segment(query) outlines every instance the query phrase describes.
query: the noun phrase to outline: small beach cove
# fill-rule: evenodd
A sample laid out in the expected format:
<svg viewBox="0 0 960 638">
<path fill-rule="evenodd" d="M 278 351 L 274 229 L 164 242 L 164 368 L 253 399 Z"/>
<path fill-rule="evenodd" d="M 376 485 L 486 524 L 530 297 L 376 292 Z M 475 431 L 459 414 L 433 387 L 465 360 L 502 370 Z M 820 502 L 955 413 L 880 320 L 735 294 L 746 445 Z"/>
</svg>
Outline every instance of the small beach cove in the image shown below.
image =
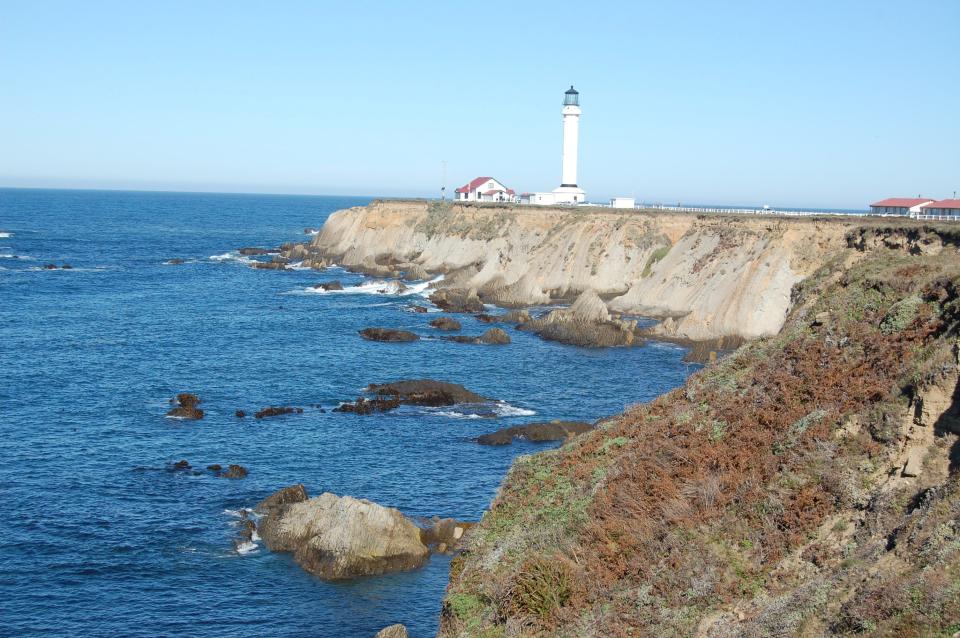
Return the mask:
<svg viewBox="0 0 960 638">
<path fill-rule="evenodd" d="M 401 286 L 340 269 L 255 270 L 240 247 L 274 248 L 283 243 L 309 240 L 303 229 L 319 227 L 331 212 L 370 201 L 356 198 L 73 191 L 0 190 L 0 296 L 0 333 L 3 341 L 0 419 L 5 464 L 0 470 L 0 500 L 12 523 L 0 546 L 6 571 L 17 576 L 0 585 L 14 634 L 30 636 L 76 633 L 96 614 L 103 634 L 154 636 L 186 631 L 214 635 L 369 637 L 388 624 L 402 621 L 416 638 L 435 635 L 450 558 L 436 554 L 419 570 L 338 583 L 325 582 L 302 571 L 289 556 L 260 546 L 241 554 L 232 547 L 241 512 L 282 487 L 303 482 L 312 496 L 328 491 L 395 507 L 408 516 L 479 520 L 515 457 L 558 445 L 517 440 L 510 445 L 482 446 L 471 440 L 500 429 L 545 421 L 594 421 L 679 386 L 698 366 L 682 362 L 684 348 L 654 341 L 632 348 L 584 349 L 549 341 L 504 325 L 512 343 L 494 346 L 446 342 L 430 322 L 440 316 L 426 298 L 424 282 Z M 340 403 L 356 400 L 369 384 L 423 378 L 450 381 L 495 401 L 484 410 L 411 406 L 367 416 L 333 411 Z M 164 417 L 178 392 L 197 392 L 205 418 L 195 422 Z M 195 466 L 240 464 L 250 472 L 240 481 L 171 469 L 182 458 Z M 372 325 L 419 334 L 410 344 L 364 341 L 357 332 Z M 267 406 L 300 406 L 304 412 L 261 419 L 235 417 L 237 409 L 251 414 Z M 456 314 L 460 335 L 478 336 L 492 327 L 469 314 Z M 342 291 L 315 289 L 314 285 L 341 281 Z"/>
</svg>

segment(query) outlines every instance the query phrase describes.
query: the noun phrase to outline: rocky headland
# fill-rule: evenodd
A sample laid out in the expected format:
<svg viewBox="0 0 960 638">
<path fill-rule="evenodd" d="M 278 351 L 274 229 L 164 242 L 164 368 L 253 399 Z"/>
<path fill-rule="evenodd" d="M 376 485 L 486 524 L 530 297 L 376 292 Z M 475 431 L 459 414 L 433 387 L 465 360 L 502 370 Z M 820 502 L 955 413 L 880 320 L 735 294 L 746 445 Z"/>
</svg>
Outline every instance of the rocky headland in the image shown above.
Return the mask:
<svg viewBox="0 0 960 638">
<path fill-rule="evenodd" d="M 369 205 L 333 213 L 309 244 L 299 244 L 284 253 L 292 259 L 312 259 L 379 276 L 445 274 L 431 300 L 445 311 L 483 313 L 485 304 L 518 307 L 573 301 L 587 290 L 599 295 L 612 313 L 664 319 L 653 333 L 678 339 L 703 340 L 734 336 L 749 338 L 777 334 L 786 319 L 792 287 L 847 246 L 846 234 L 862 222 L 848 218 L 833 219 L 702 215 L 595 208 L 560 208 L 462 204 L 419 201 L 376 201 Z"/>
<path fill-rule="evenodd" d="M 305 250 L 315 257 L 362 272 L 441 274 L 430 300 L 446 312 L 479 314 L 487 322 L 506 321 L 488 308 L 563 304 L 569 307 L 512 318 L 520 329 L 576 345 L 634 345 L 649 337 L 698 344 L 706 356 L 714 349 L 735 350 L 692 376 L 682 388 L 587 427 L 543 429 L 567 440 L 558 449 L 518 458 L 491 506 L 453 561 L 439 636 L 587 636 L 950 635 L 960 627 L 960 280 L 960 230 L 901 219 L 752 217 L 611 210 L 469 205 L 384 201 L 334 214 Z M 504 444 L 537 429 L 494 431 L 485 442 Z M 638 328 L 636 315 L 660 319 L 654 328 Z"/>
</svg>

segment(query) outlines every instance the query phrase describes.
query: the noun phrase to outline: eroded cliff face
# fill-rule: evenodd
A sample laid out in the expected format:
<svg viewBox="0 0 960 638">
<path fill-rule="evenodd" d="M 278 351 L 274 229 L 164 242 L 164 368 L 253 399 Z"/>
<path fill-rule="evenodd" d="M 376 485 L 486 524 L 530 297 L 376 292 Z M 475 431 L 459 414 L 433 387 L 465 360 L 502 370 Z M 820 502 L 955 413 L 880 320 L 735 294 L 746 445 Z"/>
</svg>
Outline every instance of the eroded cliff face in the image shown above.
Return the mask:
<svg viewBox="0 0 960 638">
<path fill-rule="evenodd" d="M 448 273 L 457 287 L 475 288 L 485 302 L 506 306 L 526 306 L 570 298 L 590 288 L 608 300 L 611 311 L 669 319 L 657 329 L 666 336 L 699 340 L 735 335 L 749 338 L 774 334 L 781 328 L 790 305 L 791 287 L 846 247 L 845 236 L 853 222 L 790 218 L 705 216 L 596 208 L 559 208 L 469 205 L 416 201 L 380 201 L 332 214 L 309 248 L 345 266 L 374 272 L 388 264 L 403 264 L 410 270 Z"/>
</svg>

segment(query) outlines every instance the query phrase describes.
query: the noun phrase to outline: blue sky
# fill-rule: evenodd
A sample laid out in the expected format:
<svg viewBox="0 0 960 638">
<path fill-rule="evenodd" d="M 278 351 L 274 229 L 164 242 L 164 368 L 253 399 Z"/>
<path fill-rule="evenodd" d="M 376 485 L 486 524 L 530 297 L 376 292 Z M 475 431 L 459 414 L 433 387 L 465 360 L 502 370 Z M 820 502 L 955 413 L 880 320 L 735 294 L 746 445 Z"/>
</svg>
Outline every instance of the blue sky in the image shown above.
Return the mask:
<svg viewBox="0 0 960 638">
<path fill-rule="evenodd" d="M 622 194 L 647 201 L 758 204 L 859 208 L 886 195 L 948 197 L 960 186 L 960 0 L 785 2 L 330 2 L 0 2 L 0 185 L 425 196 L 439 191 L 443 160 L 447 160 L 450 189 L 478 175 L 493 175 L 518 190 L 550 190 L 560 183 L 561 94 L 572 83 L 582 92 L 580 183 L 594 200 Z"/>
</svg>

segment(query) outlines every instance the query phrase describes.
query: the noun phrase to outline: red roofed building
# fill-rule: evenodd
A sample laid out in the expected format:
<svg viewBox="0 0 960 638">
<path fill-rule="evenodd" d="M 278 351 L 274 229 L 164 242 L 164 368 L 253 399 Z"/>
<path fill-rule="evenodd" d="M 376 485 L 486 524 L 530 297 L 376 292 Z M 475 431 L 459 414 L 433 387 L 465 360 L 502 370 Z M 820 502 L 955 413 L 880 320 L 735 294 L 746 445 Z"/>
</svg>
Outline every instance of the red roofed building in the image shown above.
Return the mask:
<svg viewBox="0 0 960 638">
<path fill-rule="evenodd" d="M 869 205 L 872 214 L 887 215 L 899 215 L 903 216 L 914 215 L 918 213 L 926 206 L 932 203 L 934 200 L 927 198 L 888 198 Z"/>
<path fill-rule="evenodd" d="M 960 199 L 946 199 L 944 200 L 934 201 L 923 208 L 919 216 L 921 218 L 927 219 L 934 218 L 943 219 L 960 220 Z"/>
<path fill-rule="evenodd" d="M 478 177 L 465 185 L 455 190 L 457 201 L 507 202 L 516 202 L 516 195 L 513 189 L 510 189 L 494 178 L 490 177 Z"/>
</svg>

